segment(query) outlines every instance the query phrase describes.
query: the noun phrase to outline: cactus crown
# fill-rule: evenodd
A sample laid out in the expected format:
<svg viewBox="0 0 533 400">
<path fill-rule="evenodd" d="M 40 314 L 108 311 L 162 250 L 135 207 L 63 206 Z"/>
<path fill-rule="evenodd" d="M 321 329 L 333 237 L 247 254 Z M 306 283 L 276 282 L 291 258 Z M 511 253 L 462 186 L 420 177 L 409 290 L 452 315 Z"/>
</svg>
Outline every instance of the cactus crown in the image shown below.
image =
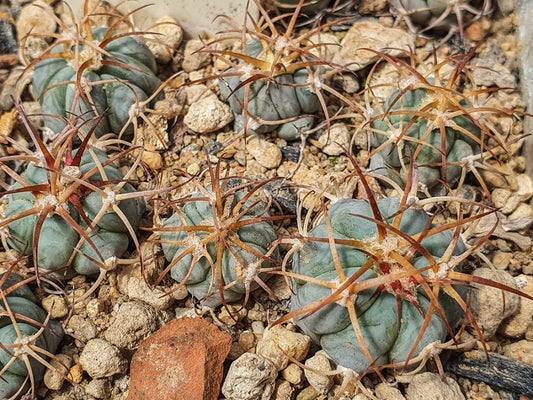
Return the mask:
<svg viewBox="0 0 533 400">
<path fill-rule="evenodd" d="M 486 97 L 496 89 L 478 89 L 469 72 L 469 62 L 476 53 L 474 48 L 469 54 L 453 56 L 438 62 L 436 55 L 427 73 L 422 73 L 411 64 L 399 58 L 379 53 L 380 57 L 394 67 L 401 77 L 399 84 L 384 106 L 370 105 L 374 102 L 372 91 L 376 88 L 369 85 L 365 92 L 368 119 L 362 127 L 370 133 L 372 150 L 369 156 L 370 168 L 404 186 L 411 162 L 416 163 L 419 186 L 418 190 L 427 196 L 445 193 L 463 185 L 467 172 L 472 172 L 489 198 L 490 192 L 478 171 L 484 159 L 492 158 L 508 151 L 511 142 L 505 133 L 500 133 L 491 122 L 492 118 L 511 118 L 524 112 L 485 106 Z M 367 83 L 372 78 L 370 73 Z"/>
<path fill-rule="evenodd" d="M 170 263 L 155 282 L 157 286 L 170 271 L 172 277 L 207 305 L 216 305 L 238 300 L 244 296 L 243 304 L 247 303 L 250 291 L 260 286 L 274 296 L 264 281 L 269 277 L 267 273 L 278 268 L 279 260 L 278 252 L 273 245 L 277 238 L 272 222 L 287 217 L 269 216 L 270 201 L 265 203 L 256 199 L 262 187 L 269 181 L 259 182 L 247 181 L 242 178 L 229 176 L 228 171 L 222 175 L 220 163 L 213 167 L 208 161 L 209 186 L 205 187 L 198 182 L 198 191 L 186 198 L 163 204 L 171 209 L 172 213 L 169 218 L 162 219 L 153 230 L 159 238 L 152 241 L 161 244 L 166 258 Z"/>
<path fill-rule="evenodd" d="M 280 137 L 295 139 L 307 133 L 315 122 L 313 114 L 322 109 L 329 127 L 330 122 L 327 95 L 331 95 L 356 110 L 361 110 L 358 105 L 328 85 L 329 77 L 346 69 L 328 61 L 324 55 L 326 47 L 336 45 L 332 43 L 321 43 L 317 37 L 332 25 L 340 20 L 329 22 L 300 34 L 295 33 L 298 18 L 306 1 L 300 0 L 290 13 L 273 16 L 260 4 L 259 0 L 254 0 L 260 13 L 258 21 L 246 21 L 241 25 L 230 20 L 236 29 L 220 33 L 219 37 L 208 43 L 202 51 L 212 54 L 222 63 L 231 68 L 212 76 L 191 82 L 191 84 L 217 79 L 222 93 L 228 99 L 236 117 L 235 131 L 266 133 L 283 124 L 293 123 L 291 127 L 281 127 L 278 133 Z M 228 42 L 240 42 L 240 50 L 226 50 L 219 48 Z"/>
<path fill-rule="evenodd" d="M 361 374 L 371 371 L 379 373 L 382 368 L 409 365 L 427 360 L 434 353 L 426 350 L 442 344 L 448 335 L 455 341 L 455 328 L 464 313 L 466 323 L 470 323 L 482 338 L 481 331 L 464 297 L 465 286 L 473 282 L 491 286 L 510 292 L 520 294 L 518 290 L 461 272 L 461 264 L 487 240 L 488 235 L 474 246 L 466 248 L 461 239 L 461 232 L 472 223 L 493 212 L 491 208 L 476 203 L 479 212 L 464 217 L 464 208 L 475 204 L 463 199 L 450 197 L 458 211 L 456 220 L 437 224 L 439 206 L 431 216 L 422 208 L 439 201 L 431 199 L 420 200 L 406 191 L 400 198 L 386 198 L 377 202 L 362 171 L 351 158 L 366 193 L 367 200 L 341 199 L 334 203 L 328 211 L 323 207 L 321 217 L 310 231 L 298 239 L 302 244 L 293 257 L 293 270 L 281 272 L 295 280 L 291 312 L 275 323 L 293 320 L 325 350 L 339 364 Z"/>
</svg>

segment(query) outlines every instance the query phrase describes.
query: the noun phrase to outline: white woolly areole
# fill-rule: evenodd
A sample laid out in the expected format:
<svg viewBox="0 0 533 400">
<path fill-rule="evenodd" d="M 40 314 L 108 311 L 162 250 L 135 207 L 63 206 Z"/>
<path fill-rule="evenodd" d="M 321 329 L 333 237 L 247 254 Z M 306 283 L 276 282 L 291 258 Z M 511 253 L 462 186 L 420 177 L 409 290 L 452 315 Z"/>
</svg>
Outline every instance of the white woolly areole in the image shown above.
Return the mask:
<svg viewBox="0 0 533 400">
<path fill-rule="evenodd" d="M 203 244 L 198 236 L 197 236 L 193 233 L 189 233 L 187 236 L 183 241 L 185 245 L 186 246 L 190 248 L 194 248 L 193 253 L 193 255 L 199 258 L 203 256 L 204 245 Z"/>
<path fill-rule="evenodd" d="M 356 301 L 357 295 L 358 294 L 351 294 L 348 289 L 344 289 L 341 293 L 342 298 L 334 303 L 338 304 L 343 307 L 346 307 L 349 301 L 353 303 Z M 331 282 L 336 284 L 336 287 L 332 289 L 332 292 L 335 292 L 341 285 L 341 283 L 339 279 L 333 281 Z"/>
<path fill-rule="evenodd" d="M 53 206 L 56 207 L 61 204 L 60 202 L 55 195 L 50 194 L 41 198 L 36 200 L 36 205 L 39 207 Z"/>
<path fill-rule="evenodd" d="M 424 357 L 425 358 L 432 358 L 437 356 L 442 352 L 442 348 L 439 346 L 442 344 L 441 341 L 437 340 L 437 341 L 432 342 L 427 345 L 422 349 L 421 353 Z"/>
<path fill-rule="evenodd" d="M 241 73 L 240 77 L 239 75 L 239 79 L 242 83 L 243 82 L 252 77 L 254 73 L 255 68 L 252 64 L 244 63 L 238 68 Z"/>
<path fill-rule="evenodd" d="M 93 41 L 94 46 L 84 45 L 83 50 L 78 54 L 78 58 L 75 58 L 69 61 L 69 65 L 75 70 L 76 70 L 83 64 L 87 61 L 91 61 L 85 70 L 92 71 L 97 70 L 102 67 L 103 56 L 101 52 L 97 50 L 100 43 L 97 41 Z"/>
</svg>

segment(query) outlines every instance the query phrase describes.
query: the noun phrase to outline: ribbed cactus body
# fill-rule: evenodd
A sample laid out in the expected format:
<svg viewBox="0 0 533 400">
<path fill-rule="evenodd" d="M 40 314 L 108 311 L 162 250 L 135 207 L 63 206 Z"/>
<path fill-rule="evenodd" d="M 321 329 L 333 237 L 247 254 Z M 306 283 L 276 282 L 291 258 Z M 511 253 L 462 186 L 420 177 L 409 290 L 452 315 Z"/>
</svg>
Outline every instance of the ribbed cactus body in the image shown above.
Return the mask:
<svg viewBox="0 0 533 400">
<path fill-rule="evenodd" d="M 229 302 L 241 299 L 247 291 L 254 291 L 259 286 L 252 280 L 256 274 L 263 280 L 269 279 L 254 266 L 259 263 L 261 268 L 267 268 L 272 266 L 270 261 L 261 259 L 258 255 L 265 255 L 277 237 L 276 233 L 271 223 L 267 221 L 258 221 L 251 224 L 242 226 L 236 231 L 223 231 L 223 235 L 234 236 L 234 240 L 229 240 L 225 243 L 219 240 L 220 238 L 205 230 L 195 231 L 194 227 L 201 226 L 214 227 L 212 204 L 204 198 L 185 203 L 178 213 L 163 221 L 163 228 L 167 230 L 160 233 L 164 255 L 168 261 L 175 264 L 171 270 L 171 277 L 178 282 L 185 283 L 188 290 L 195 298 L 204 300 L 204 304 L 214 306 L 222 302 L 219 290 L 220 285 L 230 285 L 223 293 L 224 301 Z M 261 205 L 257 205 L 240 217 L 239 221 L 245 221 L 258 217 L 268 217 Z M 225 209 L 230 211 L 243 196 L 239 193 L 226 202 Z M 277 250 L 269 258 L 279 259 Z M 217 218 L 217 226 L 225 223 Z M 191 199 L 202 196 L 196 193 Z M 193 264 L 194 257 L 200 258 Z M 208 254 L 202 254 L 203 248 Z M 241 247 L 235 242 L 242 242 Z M 245 208 L 251 204 L 245 203 Z M 189 232 L 186 227 L 192 227 Z M 218 281 L 221 275 L 222 282 Z M 213 236 L 207 241 L 209 235 Z M 172 227 L 178 230 L 172 231 Z M 222 245 L 222 251 L 218 250 Z"/>
<path fill-rule="evenodd" d="M 249 84 L 241 85 L 248 77 L 244 75 L 221 78 L 218 83 L 223 96 L 227 98 L 235 116 L 234 130 L 239 133 L 244 127 L 244 120 L 245 114 L 243 109 L 246 105 L 249 118 L 247 125 L 248 133 L 268 133 L 278 128 L 278 137 L 289 140 L 298 139 L 302 132 L 312 127 L 314 123 L 313 115 L 320 109 L 319 99 L 306 85 L 310 78 L 308 70 L 303 68 L 291 73 L 277 75 L 272 82 L 266 79 L 258 79 Z M 247 54 L 252 57 L 260 57 L 263 48 L 258 40 L 253 40 L 247 44 Z M 276 124 L 275 122 L 289 118 L 295 118 L 290 121 Z M 254 118 L 272 123 L 264 124 L 259 121 L 254 121 Z M 236 71 L 233 69 L 229 69 L 228 74 Z M 247 105 L 244 99 L 247 95 Z"/>
<path fill-rule="evenodd" d="M 88 275 L 97 273 L 101 270 L 93 260 L 102 262 L 113 257 L 120 257 L 127 251 L 129 240 L 126 225 L 114 211 L 108 210 L 89 233 L 92 244 L 85 240 L 79 251 L 74 250 L 80 239 L 80 235 L 72 225 L 62 217 L 56 214 L 47 216 L 43 221 L 39 236 L 37 259 L 39 267 L 50 270 L 60 270 L 70 265 L 78 273 Z M 34 247 L 34 235 L 38 220 L 37 215 L 30 215 L 13 221 L 8 226 L 10 235 L 8 241 L 12 247 L 25 254 L 31 255 Z M 8 194 L 8 205 L 4 215 L 8 218 L 35 208 L 37 204 L 53 203 L 59 200 L 52 195 L 46 196 L 41 193 L 37 196 L 28 192 Z M 80 198 L 85 217 L 90 221 L 94 221 L 105 200 L 99 192 L 88 189 L 84 192 L 76 193 Z M 133 227 L 138 226 L 145 209 L 144 199 L 140 198 L 132 198 L 118 202 L 119 208 Z M 106 175 L 105 179 L 97 172 L 91 175 L 88 181 L 97 186 L 101 183 L 112 186 L 123 180 L 123 175 L 116 166 L 110 164 L 103 167 Z M 23 175 L 27 184 L 32 185 L 47 183 L 47 171 L 31 162 Z M 85 220 L 71 203 L 65 202 L 64 206 L 75 223 L 87 229 Z M 82 175 L 96 168 L 96 163 L 88 152 L 83 155 L 80 167 Z M 103 151 L 91 149 L 102 164 L 107 161 L 107 155 Z M 132 192 L 136 190 L 130 184 L 125 184 L 120 193 Z M 22 187 L 18 182 L 13 189 Z M 105 182 L 117 182 L 111 184 Z"/>
<path fill-rule="evenodd" d="M 53 58 L 42 61 L 36 65 L 33 78 L 33 91 L 41 104 L 45 125 L 54 132 L 59 132 L 67 125 L 60 117 L 69 119 L 72 114 L 80 116 L 86 121 L 105 112 L 105 118 L 96 128 L 95 135 L 98 137 L 109 132 L 120 133 L 130 118 L 130 110 L 133 105 L 150 97 L 162 84 L 155 74 L 157 69 L 155 58 L 147 46 L 133 36 L 126 36 L 112 41 L 103 47 L 104 53 L 96 53 L 87 57 L 97 58 L 127 65 L 104 65 L 95 61 L 95 66 L 89 68 L 83 72 L 81 79 L 90 82 L 107 82 L 92 86 L 89 97 L 81 98 L 77 88 L 73 83 L 65 84 L 67 82 L 76 82 L 78 73 L 71 60 L 64 58 Z M 101 43 L 107 32 L 107 28 L 97 28 L 92 31 L 96 43 Z M 52 54 L 62 52 L 66 50 L 74 52 L 75 48 L 67 49 L 60 45 L 53 50 Z M 132 133 L 133 127 L 131 123 L 124 132 L 127 136 Z M 84 47 L 81 43 L 77 50 L 81 55 L 84 51 Z M 77 107 L 73 107 L 77 102 Z"/>
<path fill-rule="evenodd" d="M 430 301 L 424 291 L 418 287 L 410 288 L 417 281 L 390 282 L 385 285 L 365 289 L 341 301 L 332 302 L 312 313 L 298 318 L 297 324 L 322 347 L 339 364 L 359 372 L 371 367 L 371 362 L 365 354 L 350 319 L 346 302 L 353 302 L 365 345 L 377 366 L 392 363 L 403 362 L 418 355 L 423 348 L 433 342 L 445 340 L 448 334 L 447 326 L 437 312 L 433 314 L 420 342 L 413 352 L 413 345 L 421 330 Z M 383 256 L 385 249 L 405 246 L 402 241 L 389 232 L 385 241 L 379 243 L 377 224 L 372 220 L 373 214 L 369 203 L 361 200 L 344 199 L 337 202 L 328 212 L 335 240 L 358 240 L 365 244 L 361 247 L 336 244 L 336 249 L 340 263 L 347 278 L 359 273 L 361 269 L 370 258 L 369 253 L 383 258 L 359 277 L 355 282 L 362 282 L 402 269 Z M 323 281 L 340 282 L 328 240 L 328 231 L 324 220 L 309 232 L 309 237 L 316 239 L 307 241 L 293 259 L 293 273 Z M 298 279 L 294 287 L 295 294 L 292 299 L 291 310 L 297 310 L 332 295 L 332 289 L 304 279 Z M 407 209 L 403 214 L 399 230 L 410 236 L 423 232 L 431 218 L 422 209 Z M 442 257 L 452 239 L 452 232 L 446 231 L 422 239 L 421 245 L 437 260 Z M 455 326 L 462 314 L 461 309 L 448 294 L 440 293 L 439 300 L 450 326 Z M 392 223 L 387 217 L 397 214 L 399 206 L 399 198 L 387 198 L 377 202 L 385 223 Z M 418 251 L 411 263 L 416 269 L 428 266 L 428 260 Z M 458 254 L 466 250 L 459 240 L 454 253 Z"/>
<path fill-rule="evenodd" d="M 464 115 L 458 115 L 449 119 L 453 120 L 445 128 L 445 137 L 441 133 L 440 128 L 421 115 L 425 112 L 439 112 L 427 106 L 432 100 L 432 96 L 426 89 L 414 89 L 406 92 L 398 97 L 399 91 L 394 92 L 386 103 L 384 109 L 389 110 L 389 115 L 378 119 L 372 123 L 373 133 L 371 139 L 371 144 L 374 150 L 389 140 L 389 144 L 371 158 L 369 168 L 392 179 L 402 186 L 410 169 L 410 162 L 412 156 L 418 167 L 418 180 L 428 188 L 430 192 L 441 192 L 447 184 L 451 188 L 457 183 L 462 171 L 462 165 L 451 163 L 458 163 L 466 158 L 479 153 L 480 147 L 478 143 L 474 138 L 480 138 L 480 128 Z M 454 128 L 454 124 L 470 133 L 471 137 L 463 131 Z M 391 135 L 398 137 L 398 141 L 391 142 Z M 445 162 L 443 163 L 443 154 L 445 154 Z"/>
<path fill-rule="evenodd" d="M 5 399 L 10 398 L 24 385 L 26 391 L 30 384 L 27 378 L 29 373 L 33 374 L 33 379 L 37 382 L 41 381 L 45 371 L 45 366 L 32 357 L 28 357 L 31 368 L 30 373 L 22 356 L 17 356 L 13 361 L 13 355 L 19 343 L 25 340 L 33 346 L 53 354 L 57 349 L 62 338 L 63 332 L 60 322 L 50 320 L 41 334 L 38 333 L 47 318 L 47 313 L 35 303 L 35 297 L 27 286 L 23 286 L 0 299 L 0 341 L 3 345 L 0 349 L 0 371 L 9 363 L 10 364 L 6 371 L 1 374 L 0 385 L 0 398 Z M 22 280 L 18 275 L 11 274 L 3 285 L 2 290 L 7 290 Z M 16 327 L 9 315 L 15 315 Z M 4 275 L 0 275 L 1 280 Z"/>
<path fill-rule="evenodd" d="M 396 10 L 405 10 L 412 22 L 425 27 L 430 26 L 443 16 L 450 2 L 447 0 L 391 0 L 390 3 Z M 456 20 L 454 20 L 453 16 L 447 16 L 437 23 L 437 27 L 448 27 L 452 24 L 457 24 Z"/>
</svg>

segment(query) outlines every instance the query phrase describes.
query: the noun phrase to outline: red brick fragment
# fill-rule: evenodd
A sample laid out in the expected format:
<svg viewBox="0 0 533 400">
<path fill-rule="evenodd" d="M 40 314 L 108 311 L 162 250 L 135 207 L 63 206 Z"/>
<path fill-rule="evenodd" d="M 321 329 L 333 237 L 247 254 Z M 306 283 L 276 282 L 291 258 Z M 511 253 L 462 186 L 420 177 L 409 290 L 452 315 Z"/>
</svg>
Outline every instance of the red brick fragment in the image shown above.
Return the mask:
<svg viewBox="0 0 533 400">
<path fill-rule="evenodd" d="M 170 322 L 158 331 L 153 334 L 140 345 L 132 360 L 130 372 L 131 379 L 128 400 L 213 400 L 218 398 L 223 374 L 223 363 L 230 350 L 232 341 L 229 335 L 221 331 L 214 325 L 200 318 L 182 318 Z"/>
</svg>

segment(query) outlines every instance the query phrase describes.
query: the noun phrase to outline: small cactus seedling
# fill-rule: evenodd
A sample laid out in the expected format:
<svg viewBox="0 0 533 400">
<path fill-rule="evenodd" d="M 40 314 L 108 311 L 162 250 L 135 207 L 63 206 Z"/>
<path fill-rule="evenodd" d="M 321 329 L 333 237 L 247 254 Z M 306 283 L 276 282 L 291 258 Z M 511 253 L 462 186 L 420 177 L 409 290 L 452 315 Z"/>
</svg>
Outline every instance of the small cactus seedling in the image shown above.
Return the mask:
<svg viewBox="0 0 533 400">
<path fill-rule="evenodd" d="M 297 19 L 305 2 L 300 0 L 292 13 L 270 18 L 266 10 L 256 0 L 261 16 L 260 20 L 252 22 L 254 29 L 247 28 L 245 23 L 239 30 L 222 33 L 220 38 L 210 42 L 204 51 L 214 55 L 221 62 L 231 67 L 226 71 L 206 79 L 218 79 L 221 92 L 228 100 L 235 115 L 235 132 L 266 133 L 277 129 L 279 137 L 291 140 L 299 138 L 312 128 L 315 121 L 315 113 L 322 109 L 329 123 L 325 93 L 331 94 L 356 108 L 354 103 L 326 84 L 328 77 L 342 69 L 320 57 L 320 50 L 328 45 L 312 39 L 313 35 L 318 35 L 332 23 L 327 24 L 298 35 L 294 34 Z M 242 45 L 241 51 L 219 50 L 215 47 L 229 40 L 240 41 Z M 276 23 L 288 18 L 285 31 L 281 31 Z"/>
<path fill-rule="evenodd" d="M 474 21 L 491 12 L 491 0 L 482 0 L 482 7 L 478 10 L 472 5 L 473 1 L 469 0 L 390 0 L 392 14 L 397 17 L 397 22 L 404 20 L 412 32 L 418 32 L 415 24 L 424 27 L 420 32 L 425 32 L 431 30 L 448 30 L 447 34 L 441 43 L 446 42 L 451 36 L 457 32 L 463 37 L 465 25 Z M 470 15 L 469 20 L 465 20 L 465 15 Z"/>
<path fill-rule="evenodd" d="M 52 357 L 58 347 L 63 335 L 63 330 L 60 323 L 50 319 L 46 312 L 37 304 L 33 294 L 20 276 L 9 271 L 0 275 L 0 398 L 9 400 L 16 399 L 30 390 L 33 398 L 36 385 L 43 377 L 46 368 L 54 370 L 47 360 Z"/>
<path fill-rule="evenodd" d="M 469 80 L 468 63 L 475 53 L 475 49 L 467 55 L 453 56 L 441 62 L 435 61 L 429 73 L 425 75 L 401 59 L 379 53 L 381 57 L 395 67 L 402 77 L 396 91 L 392 94 L 383 107 L 367 107 L 372 110 L 364 128 L 370 131 L 372 151 L 369 157 L 371 169 L 391 179 L 401 185 L 405 183 L 412 162 L 417 165 L 419 191 L 427 195 L 443 194 L 463 184 L 467 172 L 472 172 L 489 197 L 490 193 L 476 167 L 476 162 L 484 157 L 494 157 L 501 151 L 507 151 L 508 144 L 504 134 L 500 134 L 489 121 L 489 117 L 494 116 L 512 118 L 519 111 L 488 107 L 483 104 L 483 97 L 491 93 L 494 89 L 478 89 L 473 81 Z M 456 66 L 449 77 L 441 75 L 453 62 Z M 373 89 L 371 86 L 367 91 L 367 103 Z M 462 82 L 464 76 L 467 82 Z"/>
<path fill-rule="evenodd" d="M 267 182 L 257 183 L 240 178 L 220 175 L 220 163 L 214 167 L 209 164 L 210 184 L 206 189 L 199 184 L 199 191 L 186 198 L 170 203 L 173 214 L 159 222 L 154 230 L 160 239 L 155 241 L 161 243 L 164 254 L 169 264 L 158 279 L 156 286 L 169 271 L 173 279 L 186 286 L 189 292 L 206 306 L 214 306 L 245 298 L 243 303 L 246 304 L 250 291 L 260 287 L 268 291 L 273 296 L 264 281 L 270 278 L 268 272 L 276 268 L 279 261 L 278 249 L 272 244 L 278 239 L 272 221 L 287 217 L 269 216 L 270 204 L 255 200 L 254 197 Z"/>
<path fill-rule="evenodd" d="M 455 338 L 456 326 L 464 315 L 482 338 L 481 331 L 464 299 L 468 283 L 476 282 L 530 297 L 514 289 L 461 272 L 461 266 L 468 256 L 476 252 L 483 241 L 467 249 L 460 236 L 462 229 L 492 212 L 479 204 L 480 212 L 469 217 L 463 217 L 461 211 L 457 220 L 441 224 L 434 223 L 436 214 L 430 215 L 422 208 L 435 203 L 434 199 L 420 200 L 407 192 L 401 197 L 386 198 L 376 201 L 360 169 L 354 162 L 369 200 L 341 199 L 335 202 L 327 212 L 325 208 L 321 219 L 300 241 L 303 245 L 294 253 L 292 272 L 281 272 L 295 280 L 291 312 L 276 322 L 281 323 L 292 319 L 327 352 L 330 357 L 340 365 L 361 374 L 371 370 L 378 372 L 381 368 L 408 365 L 436 355 L 448 336 Z M 469 201 L 453 198 L 455 204 L 472 205 Z"/>
<path fill-rule="evenodd" d="M 92 27 L 92 21 L 95 16 L 90 9 L 93 4 L 86 0 L 84 7 L 84 17 L 70 28 L 58 19 L 62 33 L 50 35 L 57 40 L 40 57 L 29 64 L 28 68 L 35 66 L 33 77 L 33 86 L 34 94 L 41 104 L 46 127 L 55 132 L 60 132 L 66 125 L 71 115 L 83 115 L 87 121 L 107 113 L 96 129 L 95 136 L 99 137 L 110 132 L 121 135 L 130 135 L 134 132 L 132 121 L 157 94 L 162 82 L 155 76 L 156 68 L 155 58 L 147 46 L 138 39 L 142 32 L 131 31 L 121 32 L 133 12 L 121 17 L 110 14 L 115 19 L 108 28 Z"/>
<path fill-rule="evenodd" d="M 3 194 L 8 203 L 0 225 L 5 247 L 13 248 L 22 253 L 32 255 L 35 269 L 57 270 L 59 275 L 68 276 L 72 268 L 79 273 L 89 275 L 113 268 L 118 258 L 128 249 L 130 237 L 137 245 L 136 230 L 145 208 L 143 192 L 136 192 L 132 185 L 128 182 L 139 162 L 139 157 L 125 175 L 113 163 L 130 150 L 109 157 L 106 152 L 89 146 L 88 142 L 97 122 L 76 151 L 72 150 L 73 137 L 78 131 L 75 120 L 70 126 L 70 135 L 60 134 L 61 142 L 55 142 L 50 150 L 46 147 L 25 115 L 21 106 L 17 103 L 17 108 L 37 149 L 35 153 L 22 147 L 10 138 L 5 138 L 16 148 L 21 151 L 21 155 L 7 156 L 0 159 L 0 168 L 16 182 Z M 7 165 L 12 160 L 22 160 L 26 169 L 19 175 Z"/>
</svg>

